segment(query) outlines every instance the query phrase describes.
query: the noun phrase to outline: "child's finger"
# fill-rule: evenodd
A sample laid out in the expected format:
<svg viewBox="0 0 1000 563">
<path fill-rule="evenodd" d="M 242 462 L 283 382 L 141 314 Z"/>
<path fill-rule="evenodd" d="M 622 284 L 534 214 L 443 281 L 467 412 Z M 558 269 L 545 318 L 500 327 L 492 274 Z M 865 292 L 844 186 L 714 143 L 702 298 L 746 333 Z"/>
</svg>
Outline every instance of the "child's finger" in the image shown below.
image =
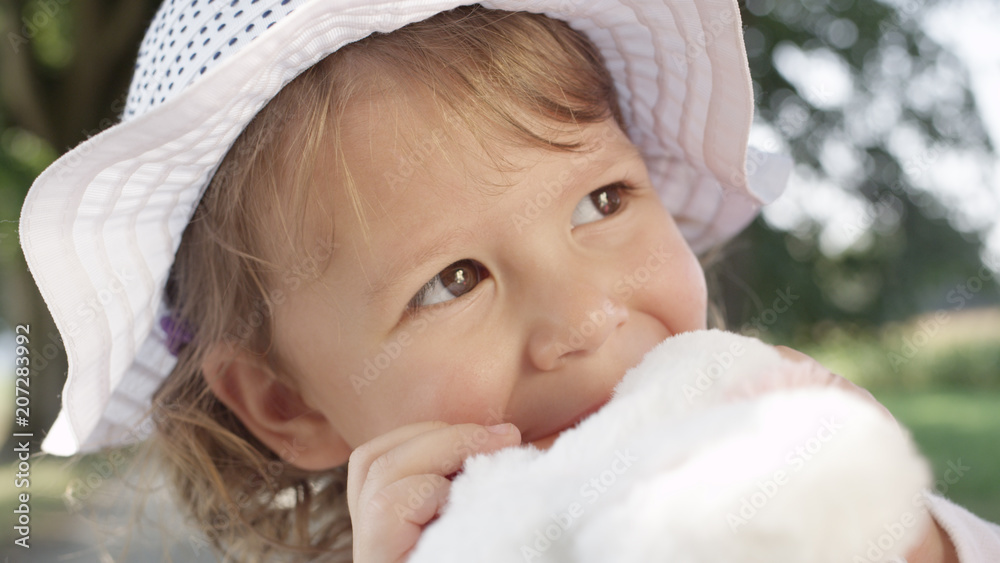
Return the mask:
<svg viewBox="0 0 1000 563">
<path fill-rule="evenodd" d="M 448 498 L 451 482 L 442 476 L 431 474 L 427 475 L 412 475 L 395 482 L 376 493 L 365 507 L 366 514 L 362 516 L 353 531 L 355 546 L 366 555 L 362 558 L 368 561 L 402 561 L 418 541 L 423 527 L 437 515 Z"/>
<path fill-rule="evenodd" d="M 361 488 L 367 477 L 368 469 L 373 461 L 401 443 L 429 430 L 446 427 L 447 423 L 439 421 L 427 421 L 407 425 L 396 428 L 369 441 L 358 447 L 351 453 L 348 464 L 348 478 L 347 489 L 349 505 L 349 510 L 353 513 L 354 507 L 350 504 L 359 497 Z"/>
<path fill-rule="evenodd" d="M 352 452 L 348 465 L 348 494 L 349 510 L 355 512 L 358 505 L 365 502 L 370 495 L 393 482 L 410 475 L 429 474 L 446 475 L 458 469 L 465 458 L 472 454 L 519 443 L 520 439 L 519 431 L 512 425 L 504 425 L 508 431 L 505 435 L 491 432 L 481 425 L 473 424 L 450 425 L 442 422 L 420 422 L 395 429 L 364 444 Z"/>
<path fill-rule="evenodd" d="M 466 457 L 475 453 L 485 452 L 520 443 L 520 431 L 510 423 L 490 429 L 476 424 L 451 425 L 441 422 L 428 422 L 409 425 L 391 431 L 362 445 L 353 452 L 348 463 L 348 505 L 353 526 L 355 562 L 392 562 L 403 561 L 418 539 L 423 526 L 431 521 L 446 501 L 451 484 L 445 476 L 459 468 Z"/>
<path fill-rule="evenodd" d="M 366 475 L 359 491 L 357 501 L 362 502 L 375 491 L 409 475 L 430 474 L 447 475 L 459 469 L 465 458 L 475 453 L 485 452 L 520 443 L 520 433 L 512 424 L 500 425 L 506 433 L 491 432 L 479 424 L 459 424 L 430 429 L 412 436 L 373 458 L 373 452 L 367 452 L 357 459 L 352 453 L 351 463 L 356 461 L 362 464 L 352 468 L 349 464 L 349 472 L 360 470 Z"/>
<path fill-rule="evenodd" d="M 399 427 L 376 438 L 355 449 L 349 458 L 348 496 L 357 498 L 365 481 L 377 477 L 390 482 L 407 475 L 430 473 L 446 475 L 458 469 L 464 459 L 469 455 L 501 446 L 520 443 L 520 432 L 511 424 L 498 425 L 503 432 L 497 433 L 477 424 L 463 424 L 453 425 L 438 421 L 427 421 Z"/>
<path fill-rule="evenodd" d="M 451 481 L 444 477 L 434 474 L 412 475 L 395 482 L 383 489 L 371 499 L 370 506 L 394 515 L 399 526 L 409 525 L 424 526 L 438 514 L 448 497 L 451 485 Z"/>
</svg>

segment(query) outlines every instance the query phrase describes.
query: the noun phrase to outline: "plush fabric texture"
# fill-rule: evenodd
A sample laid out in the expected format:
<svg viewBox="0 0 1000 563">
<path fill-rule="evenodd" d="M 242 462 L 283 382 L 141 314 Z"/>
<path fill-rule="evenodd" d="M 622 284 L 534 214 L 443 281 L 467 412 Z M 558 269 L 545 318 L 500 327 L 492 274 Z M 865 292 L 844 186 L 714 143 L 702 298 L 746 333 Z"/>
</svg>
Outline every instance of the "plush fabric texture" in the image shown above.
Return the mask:
<svg viewBox="0 0 1000 563">
<path fill-rule="evenodd" d="M 854 392 L 826 386 L 809 364 L 785 360 L 774 348 L 747 337 L 711 329 L 669 337 L 626 373 L 609 403 L 575 427 L 564 432 L 547 452 L 525 445 L 470 458 L 452 484 L 449 501 L 440 518 L 426 528 L 408 563 L 548 561 L 643 563 L 652 561 L 693 562 L 836 562 L 885 560 L 905 553 L 928 523 L 926 513 L 913 511 L 913 504 L 930 482 L 930 472 L 905 431 L 871 401 Z"/>
</svg>

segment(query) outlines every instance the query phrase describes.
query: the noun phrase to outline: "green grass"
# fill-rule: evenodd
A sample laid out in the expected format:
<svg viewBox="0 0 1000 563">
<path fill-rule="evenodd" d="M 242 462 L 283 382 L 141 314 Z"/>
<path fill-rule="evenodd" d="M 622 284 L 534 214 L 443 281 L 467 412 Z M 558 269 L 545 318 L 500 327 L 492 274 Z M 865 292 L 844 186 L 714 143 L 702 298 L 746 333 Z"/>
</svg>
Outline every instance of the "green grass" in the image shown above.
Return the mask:
<svg viewBox="0 0 1000 563">
<path fill-rule="evenodd" d="M 857 334 L 835 334 L 818 344 L 802 346 L 802 351 L 814 358 L 830 370 L 847 378 L 872 391 L 899 392 L 976 389 L 1000 392 L 1000 338 L 995 337 L 957 342 L 939 342 L 919 348 L 907 348 L 894 336 L 865 333 Z"/>
<path fill-rule="evenodd" d="M 960 505 L 989 521 L 1000 522 L 1000 391 L 971 390 L 895 392 L 875 392 L 876 397 L 904 424 L 912 431 L 915 440 L 924 454 L 931 461 L 940 492 Z M 969 470 L 952 484 L 944 483 L 944 477 L 949 464 L 966 466 Z"/>
</svg>

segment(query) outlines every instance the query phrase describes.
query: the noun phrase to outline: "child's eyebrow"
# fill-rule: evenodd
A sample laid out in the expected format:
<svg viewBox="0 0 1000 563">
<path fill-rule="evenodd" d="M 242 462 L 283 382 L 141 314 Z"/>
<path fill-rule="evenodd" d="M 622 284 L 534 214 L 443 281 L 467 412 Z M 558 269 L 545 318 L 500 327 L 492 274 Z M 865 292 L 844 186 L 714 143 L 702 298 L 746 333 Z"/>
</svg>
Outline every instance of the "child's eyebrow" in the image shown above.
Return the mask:
<svg viewBox="0 0 1000 563">
<path fill-rule="evenodd" d="M 469 228 L 459 227 L 445 232 L 433 240 L 421 251 L 407 254 L 410 258 L 398 261 L 385 268 L 369 285 L 364 293 L 366 302 L 370 305 L 383 302 L 398 291 L 400 287 L 412 277 L 412 272 L 424 264 L 448 254 L 456 252 L 463 242 L 472 236 L 473 232 Z"/>
</svg>

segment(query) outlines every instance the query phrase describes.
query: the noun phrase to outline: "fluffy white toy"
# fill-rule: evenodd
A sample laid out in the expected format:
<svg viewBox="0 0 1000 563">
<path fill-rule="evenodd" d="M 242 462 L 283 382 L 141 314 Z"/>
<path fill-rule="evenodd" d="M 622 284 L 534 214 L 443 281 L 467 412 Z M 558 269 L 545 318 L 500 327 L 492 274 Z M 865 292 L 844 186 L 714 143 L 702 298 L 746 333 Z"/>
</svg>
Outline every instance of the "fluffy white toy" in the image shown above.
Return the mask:
<svg viewBox="0 0 1000 563">
<path fill-rule="evenodd" d="M 426 528 L 408 563 L 574 562 L 593 563 L 847 562 L 888 560 L 905 552 L 928 524 L 923 512 L 914 510 L 914 501 L 931 480 L 927 465 L 917 453 L 907 434 L 874 404 L 857 394 L 829 386 L 809 385 L 809 364 L 784 359 L 775 349 L 751 338 L 715 330 L 680 334 L 662 342 L 624 376 L 609 403 L 575 427 L 563 432 L 547 452 L 523 445 L 469 458 L 452 484 L 449 500 L 439 519 Z"/>
</svg>

